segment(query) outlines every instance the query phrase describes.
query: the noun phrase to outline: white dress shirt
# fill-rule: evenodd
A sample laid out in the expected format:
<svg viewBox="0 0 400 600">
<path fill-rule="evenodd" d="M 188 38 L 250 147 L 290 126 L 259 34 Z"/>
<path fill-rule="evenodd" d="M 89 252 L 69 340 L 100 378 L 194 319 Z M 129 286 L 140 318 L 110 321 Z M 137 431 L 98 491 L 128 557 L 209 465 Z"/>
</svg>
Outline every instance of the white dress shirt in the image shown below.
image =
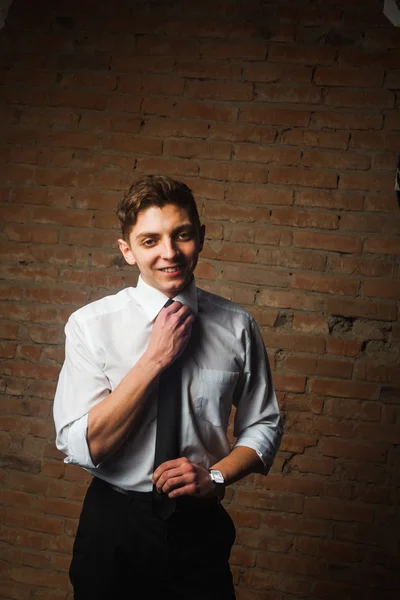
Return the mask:
<svg viewBox="0 0 400 600">
<path fill-rule="evenodd" d="M 235 445 L 253 448 L 262 460 L 267 472 L 276 454 L 282 433 L 279 412 L 264 344 L 254 319 L 238 305 L 197 288 L 193 282 L 174 299 L 188 305 L 196 316 L 189 343 L 183 355 L 182 388 L 181 455 L 196 463 L 208 468 L 230 453 L 231 446 L 227 437 L 227 428 L 232 405 L 236 407 L 234 425 Z M 96 465 L 92 461 L 87 440 L 88 414 L 91 408 L 113 391 L 146 350 L 154 321 L 168 297 L 139 278 L 136 288 L 131 287 L 87 305 L 72 314 L 65 328 L 66 338 L 66 356 L 59 378 L 54 405 L 57 447 L 67 455 L 65 462 L 79 465 L 95 476 L 127 490 L 150 491 L 155 449 L 157 398 L 157 381 L 151 388 L 145 400 L 140 425 L 111 457 Z"/>
</svg>

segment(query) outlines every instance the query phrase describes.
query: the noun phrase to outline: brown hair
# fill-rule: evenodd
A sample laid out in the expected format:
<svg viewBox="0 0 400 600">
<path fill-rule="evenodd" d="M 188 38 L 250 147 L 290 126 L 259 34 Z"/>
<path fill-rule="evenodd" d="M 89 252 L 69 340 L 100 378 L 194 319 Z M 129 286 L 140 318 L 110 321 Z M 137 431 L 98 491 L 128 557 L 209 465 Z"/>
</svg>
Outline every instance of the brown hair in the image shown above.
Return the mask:
<svg viewBox="0 0 400 600">
<path fill-rule="evenodd" d="M 147 175 L 133 183 L 125 192 L 117 207 L 116 212 L 118 218 L 120 222 L 122 235 L 123 239 L 127 242 L 132 228 L 136 223 L 139 213 L 150 207 L 155 206 L 161 208 L 168 204 L 174 204 L 182 208 L 186 209 L 192 222 L 198 231 L 200 231 L 200 221 L 198 212 L 192 191 L 186 184 L 175 180 L 167 176 L 157 175 Z"/>
</svg>

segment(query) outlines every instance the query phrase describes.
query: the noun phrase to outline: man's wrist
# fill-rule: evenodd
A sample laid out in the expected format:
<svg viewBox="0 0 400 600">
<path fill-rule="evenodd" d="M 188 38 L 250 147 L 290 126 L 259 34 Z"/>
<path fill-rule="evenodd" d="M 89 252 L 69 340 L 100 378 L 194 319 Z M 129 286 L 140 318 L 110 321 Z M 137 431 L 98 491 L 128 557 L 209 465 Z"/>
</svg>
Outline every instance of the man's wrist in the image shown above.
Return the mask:
<svg viewBox="0 0 400 600">
<path fill-rule="evenodd" d="M 209 469 L 209 473 L 210 479 L 214 487 L 215 494 L 219 500 L 223 500 L 225 493 L 225 485 L 226 487 L 225 480 L 223 475 L 220 470 L 214 469 Z"/>
</svg>

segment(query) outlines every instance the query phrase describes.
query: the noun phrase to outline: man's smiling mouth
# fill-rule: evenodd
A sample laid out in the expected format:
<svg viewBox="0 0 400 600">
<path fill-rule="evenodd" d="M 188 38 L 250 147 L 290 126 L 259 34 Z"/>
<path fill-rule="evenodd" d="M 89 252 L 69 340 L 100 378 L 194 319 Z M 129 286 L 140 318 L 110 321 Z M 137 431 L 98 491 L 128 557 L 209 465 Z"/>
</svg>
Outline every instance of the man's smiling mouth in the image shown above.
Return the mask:
<svg viewBox="0 0 400 600">
<path fill-rule="evenodd" d="M 164 272 L 171 273 L 176 272 L 182 269 L 183 265 L 175 265 L 177 266 L 162 268 L 163 269 L 159 269 Z"/>
</svg>

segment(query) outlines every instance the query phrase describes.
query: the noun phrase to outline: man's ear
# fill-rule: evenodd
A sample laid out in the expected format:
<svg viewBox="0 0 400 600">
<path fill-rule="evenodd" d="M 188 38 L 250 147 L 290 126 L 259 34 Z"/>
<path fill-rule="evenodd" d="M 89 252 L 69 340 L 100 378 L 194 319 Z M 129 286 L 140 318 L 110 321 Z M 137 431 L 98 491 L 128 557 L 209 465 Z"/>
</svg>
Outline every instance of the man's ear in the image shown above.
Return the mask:
<svg viewBox="0 0 400 600">
<path fill-rule="evenodd" d="M 199 252 L 201 252 L 203 248 L 205 236 L 205 225 L 201 225 L 200 229 L 199 244 Z"/>
<path fill-rule="evenodd" d="M 129 245 L 126 241 L 122 239 L 118 239 L 118 242 L 119 248 L 126 262 L 131 265 L 135 265 L 136 261 L 131 249 Z"/>
</svg>

